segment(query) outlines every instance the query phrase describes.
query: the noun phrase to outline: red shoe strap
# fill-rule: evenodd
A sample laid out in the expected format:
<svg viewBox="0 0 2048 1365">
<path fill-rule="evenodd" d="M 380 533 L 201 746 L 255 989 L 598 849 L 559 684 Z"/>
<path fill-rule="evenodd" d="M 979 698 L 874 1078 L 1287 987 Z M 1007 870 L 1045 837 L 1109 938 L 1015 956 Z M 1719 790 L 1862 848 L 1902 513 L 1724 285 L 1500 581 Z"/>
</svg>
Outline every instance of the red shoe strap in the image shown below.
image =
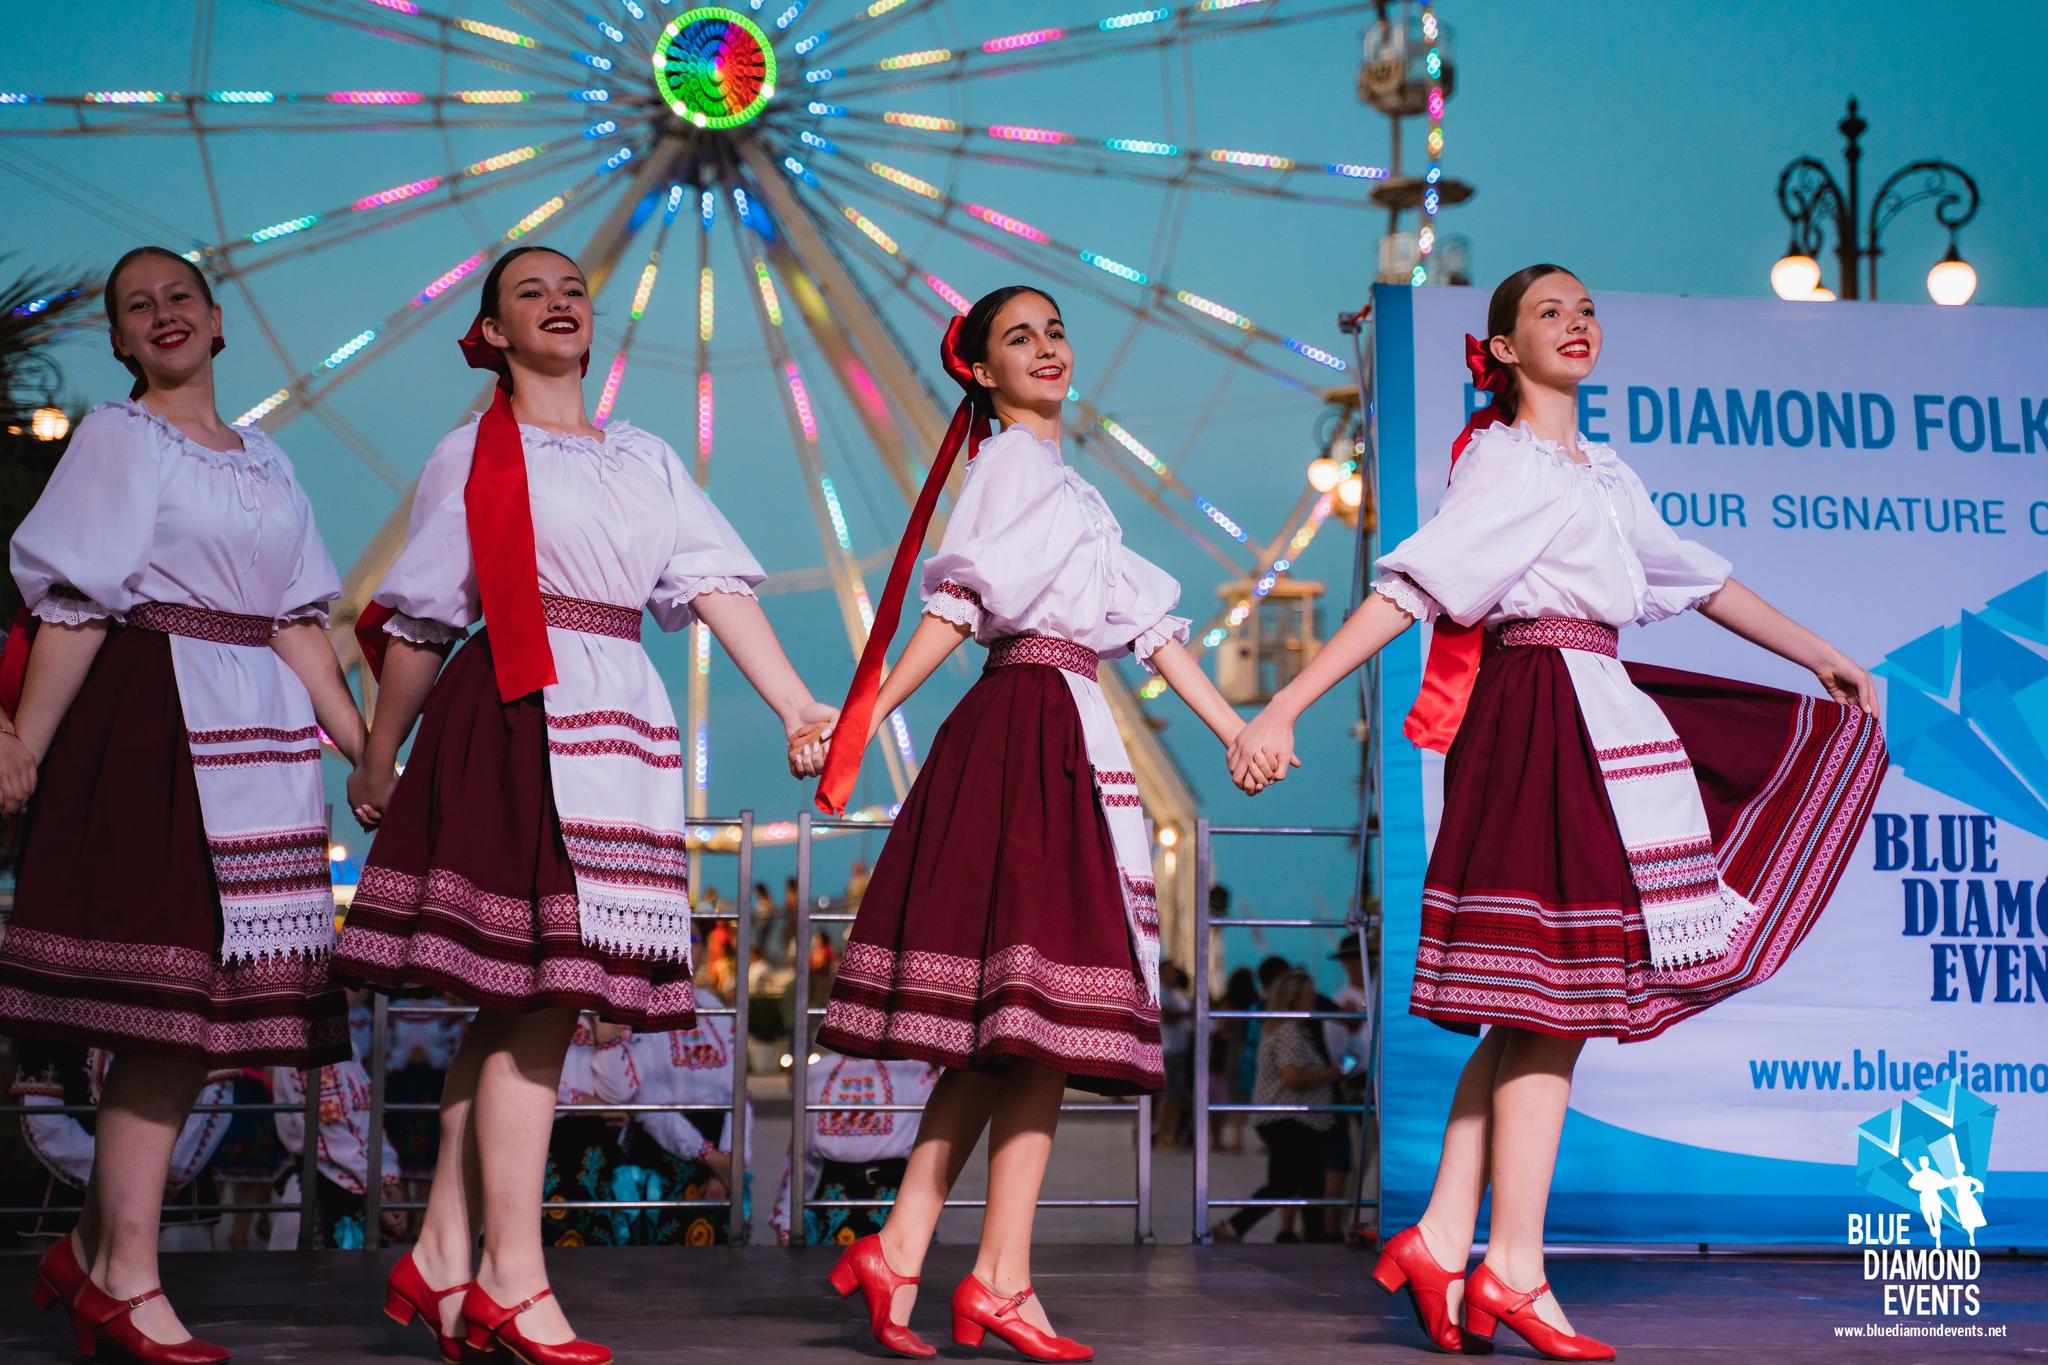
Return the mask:
<svg viewBox="0 0 2048 1365">
<path fill-rule="evenodd" d="M 1006 1315 L 1017 1313 L 1023 1303 L 1035 1293 L 1032 1287 L 1027 1287 L 1010 1297 L 1004 1305 L 995 1312 L 994 1317 L 1000 1318 Z"/>
<path fill-rule="evenodd" d="M 446 1289 L 438 1290 L 427 1287 L 427 1292 L 438 1302 L 456 1294 L 465 1294 L 475 1281 L 461 1283 Z"/>
<path fill-rule="evenodd" d="M 116 1300 L 109 1297 L 110 1308 L 102 1309 L 95 1325 L 103 1327 L 117 1319 L 130 1313 L 143 1304 L 155 1298 L 163 1297 L 164 1292 L 160 1286 L 129 1298 Z"/>
<path fill-rule="evenodd" d="M 1546 1280 L 1536 1288 L 1523 1294 L 1511 1304 L 1504 1308 L 1501 1316 L 1513 1316 L 1531 1308 L 1534 1303 L 1548 1293 L 1550 1288 Z"/>
<path fill-rule="evenodd" d="M 544 1299 L 552 1295 L 552 1287 L 546 1287 L 507 1310 L 506 1321 L 511 1319 L 528 1310 Z"/>
</svg>

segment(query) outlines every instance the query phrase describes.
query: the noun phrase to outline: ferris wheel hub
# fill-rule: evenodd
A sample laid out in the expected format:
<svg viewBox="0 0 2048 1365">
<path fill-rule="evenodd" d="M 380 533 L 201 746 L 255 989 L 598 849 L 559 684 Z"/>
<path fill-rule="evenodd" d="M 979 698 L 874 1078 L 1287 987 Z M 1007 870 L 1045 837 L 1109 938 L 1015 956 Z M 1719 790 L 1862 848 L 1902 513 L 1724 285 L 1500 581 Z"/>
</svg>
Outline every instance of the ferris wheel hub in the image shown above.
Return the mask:
<svg viewBox="0 0 2048 1365">
<path fill-rule="evenodd" d="M 772 42 L 752 19 L 728 8 L 709 6 L 691 9 L 675 18 L 662 31 L 651 58 L 656 92 L 678 117 L 696 128 L 714 130 L 734 128 L 758 116 L 775 93 L 776 63 Z"/>
</svg>

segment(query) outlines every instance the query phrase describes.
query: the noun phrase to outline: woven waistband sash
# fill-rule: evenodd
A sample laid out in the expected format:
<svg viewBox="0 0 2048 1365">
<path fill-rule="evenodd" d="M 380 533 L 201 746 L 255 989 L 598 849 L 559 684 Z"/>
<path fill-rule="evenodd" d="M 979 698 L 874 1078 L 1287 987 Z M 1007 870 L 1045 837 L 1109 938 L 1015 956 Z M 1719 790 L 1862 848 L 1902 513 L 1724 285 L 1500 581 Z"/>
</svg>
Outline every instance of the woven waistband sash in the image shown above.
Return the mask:
<svg viewBox="0 0 2048 1365">
<path fill-rule="evenodd" d="M 1499 638 L 1502 647 L 1525 647 L 1532 646 L 1584 651 L 1618 659 L 1618 629 L 1605 623 L 1569 618 L 1539 618 L 1511 621 L 1500 627 Z"/>
<path fill-rule="evenodd" d="M 989 646 L 987 668 L 994 668 L 1031 664 L 1057 667 L 1092 680 L 1096 680 L 1099 661 L 1098 653 L 1077 643 L 1049 636 L 1019 635 L 998 639 Z"/>
<path fill-rule="evenodd" d="M 124 618 L 126 625 L 216 643 L 249 647 L 268 647 L 276 630 L 276 622 L 272 617 L 224 612 L 175 603 L 143 602 L 131 609 Z"/>
<path fill-rule="evenodd" d="M 641 638 L 642 610 L 580 599 L 542 594 L 543 615 L 547 626 L 587 634 L 607 636 L 639 642 Z"/>
</svg>

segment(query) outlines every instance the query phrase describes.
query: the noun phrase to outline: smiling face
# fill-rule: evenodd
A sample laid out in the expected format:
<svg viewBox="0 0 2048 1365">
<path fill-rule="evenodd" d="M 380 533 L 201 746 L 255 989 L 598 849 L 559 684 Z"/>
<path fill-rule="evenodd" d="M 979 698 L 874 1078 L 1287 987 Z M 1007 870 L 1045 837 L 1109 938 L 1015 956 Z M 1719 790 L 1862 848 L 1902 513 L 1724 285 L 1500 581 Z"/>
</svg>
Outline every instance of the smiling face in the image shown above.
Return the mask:
<svg viewBox="0 0 2048 1365">
<path fill-rule="evenodd" d="M 1520 381 L 1552 389 L 1570 389 L 1589 377 L 1596 365 L 1603 337 L 1591 298 L 1580 280 L 1566 272 L 1554 272 L 1533 281 L 1518 304 L 1513 332 L 1492 338 L 1490 344 L 1498 359 L 1518 367 Z"/>
<path fill-rule="evenodd" d="M 974 379 L 993 393 L 999 407 L 1041 411 L 1063 403 L 1071 382 L 1073 359 L 1063 322 L 1051 300 L 1032 292 L 1023 292 L 1006 302 L 990 321 L 985 358 L 973 364 Z"/>
<path fill-rule="evenodd" d="M 520 365 L 540 372 L 559 373 L 578 367 L 591 346 L 593 310 L 588 287 L 581 270 L 569 259 L 551 251 L 537 250 L 523 254 L 510 262 L 499 282 L 495 311 L 483 320 L 483 336 Z"/>
<path fill-rule="evenodd" d="M 211 363 L 212 341 L 221 334 L 221 309 L 210 302 L 190 264 L 165 254 L 140 254 L 120 269 L 108 292 L 111 304 L 110 333 L 116 354 L 136 360 L 151 388 L 179 386 Z"/>
</svg>

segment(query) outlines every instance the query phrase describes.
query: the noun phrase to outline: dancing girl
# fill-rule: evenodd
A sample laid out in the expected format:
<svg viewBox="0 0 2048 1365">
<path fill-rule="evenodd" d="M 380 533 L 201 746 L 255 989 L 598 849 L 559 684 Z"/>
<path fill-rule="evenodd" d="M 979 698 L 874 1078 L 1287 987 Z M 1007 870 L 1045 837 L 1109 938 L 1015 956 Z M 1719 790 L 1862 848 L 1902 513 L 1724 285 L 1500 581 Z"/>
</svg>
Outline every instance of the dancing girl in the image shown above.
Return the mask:
<svg viewBox="0 0 2048 1365">
<path fill-rule="evenodd" d="M 99 1100 L 92 1176 L 76 1229 L 47 1249 L 34 1284 L 38 1304 L 65 1303 L 82 1354 L 113 1349 L 148 1365 L 200 1365 L 229 1358 L 226 1348 L 192 1337 L 162 1294 L 157 1267 L 159 1211 L 178 1133 L 209 1075 L 269 1064 L 304 1069 L 350 1056 L 343 995 L 326 980 L 335 930 L 320 766 L 322 729 L 351 763 L 361 754 L 363 724 L 324 631 L 327 605 L 342 589 L 289 460 L 259 427 L 229 427 L 216 412 L 213 357 L 223 346 L 222 315 L 201 272 L 171 250 L 143 246 L 121 257 L 103 295 L 114 354 L 136 378 L 127 401 L 100 405 L 79 424 L 47 487 L 13 538 L 10 566 L 34 621 L 16 626 L 0 673 L 0 752 L 0 807 L 14 813 L 35 793 L 11 922 L 0 948 L 0 1031 L 105 1049 L 114 1057 Z"/>
<path fill-rule="evenodd" d="M 818 1042 L 853 1058 L 926 1061 L 941 1068 L 885 1227 L 849 1246 L 831 1277 L 841 1294 L 862 1290 L 875 1340 L 901 1355 L 926 1358 L 936 1351 L 906 1327 L 924 1257 L 945 1199 L 985 1127 L 990 1131 L 989 1191 L 977 1260 L 950 1302 L 954 1339 L 973 1347 L 992 1331 L 1032 1360 L 1087 1360 L 1090 1348 L 1054 1332 L 1029 1276 L 1032 1220 L 1066 1086 L 1119 1096 L 1162 1089 L 1158 920 L 1147 833 L 1131 764 L 1096 676 L 1100 658 L 1130 654 L 1161 676 L 1226 743 L 1242 724 L 1184 648 L 1190 622 L 1173 615 L 1179 584 L 1127 548 L 1108 504 L 1061 457 L 1059 434 L 1074 361 L 1057 305 L 1041 290 L 1015 285 L 987 295 L 947 329 L 941 353 L 948 374 L 967 390 L 913 513 L 827 759 L 818 805 L 843 810 L 865 748 L 887 717 L 970 635 L 990 647 L 983 674 L 938 731 L 863 894 Z M 922 568 L 923 614 L 894 669 L 881 679 L 882 662 L 937 495 L 962 445 L 970 463 L 938 550 Z"/>
<path fill-rule="evenodd" d="M 1433 520 L 1377 561 L 1382 574 L 1359 610 L 1230 746 L 1232 775 L 1253 784 L 1279 779 L 1293 761 L 1293 722 L 1306 706 L 1419 620 L 1435 623 L 1421 695 L 1405 730 L 1421 746 L 1447 750 L 1443 814 L 1426 875 L 1411 1011 L 1461 1033 L 1485 1032 L 1455 1086 L 1432 1197 L 1419 1223 L 1391 1239 L 1374 1275 L 1390 1292 L 1407 1285 L 1419 1322 L 1440 1350 L 1482 1349 L 1503 1322 L 1554 1359 L 1611 1359 L 1613 1347 L 1574 1331 L 1545 1280 L 1542 1226 L 1576 1060 L 1587 1038 L 1645 1039 L 1774 973 L 1814 924 L 1847 861 L 1886 766 L 1870 674 L 1731 577 L 1728 561 L 1668 529 L 1636 474 L 1608 447 L 1577 433 L 1577 388 L 1594 370 L 1603 337 L 1591 298 L 1570 271 L 1539 263 L 1510 275 L 1491 296 L 1487 341 L 1466 338 L 1474 383 L 1493 394 L 1454 445 L 1451 484 Z M 1617 631 L 1691 610 L 1812 672 L 1832 701 L 1617 660 Z M 1485 1261 L 1465 1279 L 1479 1205 L 1490 1188 L 1492 1211 Z"/>
<path fill-rule="evenodd" d="M 582 393 L 594 318 L 588 285 L 576 263 L 553 250 L 522 247 L 500 258 L 485 278 L 479 312 L 461 346 L 470 365 L 499 375 L 490 409 L 440 442 L 420 476 L 406 545 L 356 631 L 382 680 L 363 766 L 350 781 L 349 802 L 375 837 L 337 949 L 336 974 L 386 991 L 427 987 L 480 1007 L 445 1080 L 438 1164 L 419 1241 L 390 1276 L 387 1312 L 402 1323 L 421 1317 L 448 1360 L 501 1346 L 529 1365 L 600 1365 L 611 1351 L 576 1336 L 548 1286 L 541 1245 L 542 1184 L 560 1072 L 580 1012 L 643 1032 L 693 1025 L 682 746 L 666 688 L 639 643 L 643 608 L 671 632 L 701 617 L 791 734 L 836 716 L 801 685 L 752 592 L 764 572 L 663 441 L 622 421 L 593 426 Z M 811 776 L 823 763 L 823 748 L 792 744 L 792 772 Z M 424 712 L 421 728 L 401 778 L 397 750 Z M 480 618 L 485 624 L 441 667 L 451 648 Z"/>
</svg>

